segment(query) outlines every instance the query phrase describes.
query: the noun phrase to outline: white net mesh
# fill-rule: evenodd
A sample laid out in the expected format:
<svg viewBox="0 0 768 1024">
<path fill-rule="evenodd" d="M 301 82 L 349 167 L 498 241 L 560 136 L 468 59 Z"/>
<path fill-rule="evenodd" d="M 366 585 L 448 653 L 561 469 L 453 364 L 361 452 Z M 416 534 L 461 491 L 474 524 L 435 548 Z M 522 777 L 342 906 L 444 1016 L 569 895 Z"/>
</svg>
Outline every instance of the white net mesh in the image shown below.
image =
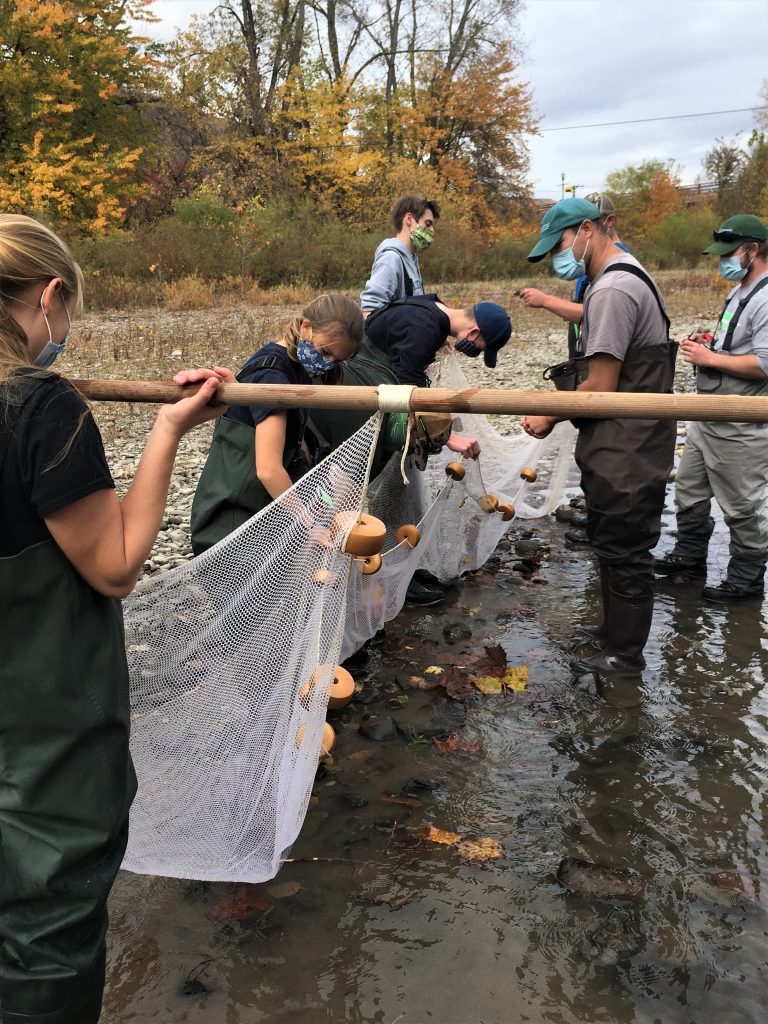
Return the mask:
<svg viewBox="0 0 768 1024">
<path fill-rule="evenodd" d="M 497 513 L 483 511 L 477 500 L 489 490 L 524 516 L 545 515 L 556 503 L 571 460 L 572 430 L 562 424 L 546 442 L 502 438 L 483 417 L 463 416 L 462 431 L 480 438 L 482 467 L 468 460 L 463 481 L 447 481 L 444 470 L 448 455 L 433 457 L 425 474 L 409 468 L 410 485 L 403 484 L 396 456 L 364 495 L 367 467 L 376 436 L 376 417 L 288 492 L 207 553 L 172 571 L 143 581 L 125 604 L 127 654 L 131 673 L 132 751 L 139 779 L 124 867 L 133 871 L 199 879 L 259 882 L 273 877 L 301 828 L 316 772 L 333 666 L 356 650 L 402 609 L 411 575 L 421 566 L 447 581 L 482 565 L 510 524 Z M 340 551 L 344 533 L 333 527 L 336 514 L 357 511 L 366 504 L 389 527 L 379 572 L 363 576 L 360 563 Z M 397 528 L 406 522 L 420 526 L 421 539 L 415 549 L 396 542 Z M 540 476 L 533 485 L 519 480 L 522 466 L 536 466 Z M 440 383 L 460 372 L 451 358 Z"/>
</svg>

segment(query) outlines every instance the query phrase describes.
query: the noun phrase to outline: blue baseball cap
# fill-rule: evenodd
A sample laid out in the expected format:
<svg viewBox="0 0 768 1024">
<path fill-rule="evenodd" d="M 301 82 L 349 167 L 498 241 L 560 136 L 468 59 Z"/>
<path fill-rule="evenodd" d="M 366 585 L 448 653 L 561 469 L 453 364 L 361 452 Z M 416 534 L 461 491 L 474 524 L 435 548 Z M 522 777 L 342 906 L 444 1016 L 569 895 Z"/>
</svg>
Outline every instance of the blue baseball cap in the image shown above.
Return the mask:
<svg viewBox="0 0 768 1024">
<path fill-rule="evenodd" d="M 475 304 L 473 308 L 474 317 L 485 344 L 483 354 L 485 365 L 490 368 L 494 368 L 497 363 L 497 352 L 506 344 L 510 337 L 512 329 L 509 315 L 504 308 L 493 302 L 484 301 Z"/>
</svg>

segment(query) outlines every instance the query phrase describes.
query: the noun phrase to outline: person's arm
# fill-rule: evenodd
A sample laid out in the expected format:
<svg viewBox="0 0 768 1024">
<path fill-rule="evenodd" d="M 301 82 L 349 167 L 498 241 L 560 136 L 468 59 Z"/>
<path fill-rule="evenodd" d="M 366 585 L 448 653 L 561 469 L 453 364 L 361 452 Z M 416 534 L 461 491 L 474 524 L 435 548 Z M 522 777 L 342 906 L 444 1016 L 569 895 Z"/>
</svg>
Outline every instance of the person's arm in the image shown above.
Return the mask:
<svg viewBox="0 0 768 1024">
<path fill-rule="evenodd" d="M 173 405 L 162 405 L 143 453 L 132 484 L 122 500 L 118 500 L 114 489 L 101 489 L 45 517 L 44 521 L 57 545 L 79 573 L 96 591 L 110 597 L 125 597 L 133 588 L 156 539 L 162 520 L 174 461 L 180 439 L 189 429 L 224 412 L 227 406 L 209 406 L 221 379 L 234 380 L 218 374 L 206 379 L 198 393 Z"/>
<path fill-rule="evenodd" d="M 570 323 L 579 324 L 583 311 L 583 304 L 572 301 L 566 300 L 534 288 L 528 288 L 520 290 L 520 295 L 526 306 L 533 308 L 543 308 Z"/>
<path fill-rule="evenodd" d="M 691 339 L 687 338 L 680 342 L 681 351 L 685 362 L 697 366 L 716 369 L 734 376 L 752 379 L 765 379 L 768 375 L 762 368 L 755 354 L 733 355 L 729 353 L 713 351 L 707 345 Z"/>
<path fill-rule="evenodd" d="M 580 392 L 609 392 L 617 390 L 618 383 L 621 366 L 621 360 L 603 353 L 588 357 L 588 377 L 576 390 Z M 537 438 L 544 438 L 550 433 L 555 425 L 568 417 L 540 416 L 526 416 L 521 423 L 523 430 L 531 436 Z"/>
<path fill-rule="evenodd" d="M 273 413 L 256 425 L 254 447 L 256 476 L 274 501 L 294 485 L 283 464 L 287 419 L 287 413 Z"/>
<path fill-rule="evenodd" d="M 386 305 L 395 299 L 405 297 L 403 260 L 398 252 L 392 249 L 387 249 L 375 257 L 370 276 L 361 295 L 360 303 L 364 314 L 370 313 Z"/>
</svg>

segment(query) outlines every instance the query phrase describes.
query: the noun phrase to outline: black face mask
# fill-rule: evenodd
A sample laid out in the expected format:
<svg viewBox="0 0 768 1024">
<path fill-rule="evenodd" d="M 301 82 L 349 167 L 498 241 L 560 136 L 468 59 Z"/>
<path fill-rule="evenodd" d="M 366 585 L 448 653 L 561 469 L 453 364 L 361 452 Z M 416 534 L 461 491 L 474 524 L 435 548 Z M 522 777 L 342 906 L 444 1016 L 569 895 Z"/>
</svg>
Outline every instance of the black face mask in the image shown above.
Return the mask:
<svg viewBox="0 0 768 1024">
<path fill-rule="evenodd" d="M 461 341 L 456 342 L 455 347 L 454 345 L 455 350 L 469 357 L 473 358 L 478 357 L 483 350 L 474 344 L 470 339 L 466 338 Z"/>
</svg>

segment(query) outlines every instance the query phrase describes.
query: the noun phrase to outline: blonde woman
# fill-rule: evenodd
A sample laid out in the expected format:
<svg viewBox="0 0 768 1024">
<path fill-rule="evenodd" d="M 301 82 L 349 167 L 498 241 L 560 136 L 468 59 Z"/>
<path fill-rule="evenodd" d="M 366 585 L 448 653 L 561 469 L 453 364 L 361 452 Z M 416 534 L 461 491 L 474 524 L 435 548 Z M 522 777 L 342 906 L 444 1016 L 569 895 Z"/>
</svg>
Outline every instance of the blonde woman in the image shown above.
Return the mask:
<svg viewBox="0 0 768 1024">
<path fill-rule="evenodd" d="M 217 423 L 211 447 L 192 505 L 192 545 L 196 555 L 208 549 L 288 490 L 311 466 L 304 440 L 309 410 L 299 408 L 233 407 Z M 295 385 L 312 383 L 315 377 L 323 383 L 343 383 L 342 363 L 356 354 L 362 343 L 364 320 L 357 304 L 342 294 L 324 294 L 316 298 L 288 325 L 281 340 L 265 345 L 252 355 L 236 377 L 239 382 Z M 176 375 L 178 384 L 201 379 L 202 370 Z"/>
<path fill-rule="evenodd" d="M 107 896 L 126 847 L 129 808 L 137 785 L 128 749 L 129 724 L 128 685 L 120 599 L 132 590 L 159 530 L 178 442 L 188 429 L 224 411 L 208 406 L 221 378 L 215 374 L 195 396 L 160 410 L 131 487 L 118 501 L 98 430 L 83 398 L 65 378 L 49 370 L 68 340 L 72 317 L 82 301 L 82 273 L 66 245 L 50 230 L 28 217 L 0 214 L 0 662 L 0 1000 L 3 1024 L 95 1024 L 100 1016 L 104 977 Z"/>
</svg>

